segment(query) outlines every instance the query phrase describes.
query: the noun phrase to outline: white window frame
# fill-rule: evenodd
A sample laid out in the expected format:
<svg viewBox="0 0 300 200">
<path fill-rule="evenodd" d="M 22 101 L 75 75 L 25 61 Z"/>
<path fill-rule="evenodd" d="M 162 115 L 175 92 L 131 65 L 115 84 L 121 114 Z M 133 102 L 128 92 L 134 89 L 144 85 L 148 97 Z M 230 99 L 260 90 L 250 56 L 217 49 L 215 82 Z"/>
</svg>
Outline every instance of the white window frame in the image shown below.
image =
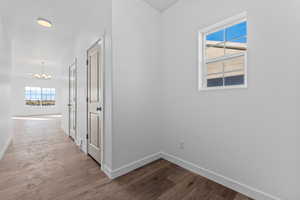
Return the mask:
<svg viewBox="0 0 300 200">
<path fill-rule="evenodd" d="M 205 43 L 206 39 L 205 39 L 208 34 L 213 33 L 244 21 L 246 21 L 248 26 L 247 14 L 248 13 L 244 12 L 242 13 L 224 20 L 211 26 L 205 28 L 200 30 L 199 33 L 198 37 L 199 41 L 199 57 L 198 70 L 199 72 L 198 77 L 199 91 L 214 90 L 234 89 L 241 88 L 247 88 L 248 82 L 247 63 L 248 45 L 247 47 L 247 51 L 242 53 L 236 54 L 225 55 L 221 57 L 205 60 L 205 51 L 206 45 Z M 239 56 L 244 56 L 244 84 L 241 85 L 227 86 L 223 84 L 223 86 L 211 87 L 207 87 L 207 82 L 206 78 L 207 74 L 206 69 L 207 71 L 207 63 L 212 62 L 220 61 L 224 61 L 232 58 L 241 57 Z M 248 32 L 247 34 L 247 43 L 248 41 Z"/>
<path fill-rule="evenodd" d="M 46 105 L 42 105 L 42 101 L 50 101 L 50 100 L 54 101 L 54 104 L 52 105 L 48 105 L 51 106 L 56 106 L 56 88 L 46 88 L 38 87 L 27 86 L 23 89 L 25 89 L 25 99 L 24 97 L 25 101 L 25 106 L 33 107 L 31 106 L 38 107 L 46 107 Z M 26 99 L 26 88 L 29 88 L 31 92 L 33 88 L 37 89 L 38 88 L 40 91 L 41 98 L 39 99 L 40 103 L 39 105 L 30 105 L 26 104 L 26 101 L 31 100 L 29 101 L 34 101 L 31 99 Z M 43 91 L 48 90 L 54 90 L 54 99 L 48 99 L 48 95 L 47 95 L 46 96 L 46 100 L 43 100 L 43 95 L 44 95 L 46 94 L 42 91 L 45 90 Z M 47 94 L 47 91 L 46 93 Z M 30 96 L 31 98 L 31 95 Z"/>
</svg>

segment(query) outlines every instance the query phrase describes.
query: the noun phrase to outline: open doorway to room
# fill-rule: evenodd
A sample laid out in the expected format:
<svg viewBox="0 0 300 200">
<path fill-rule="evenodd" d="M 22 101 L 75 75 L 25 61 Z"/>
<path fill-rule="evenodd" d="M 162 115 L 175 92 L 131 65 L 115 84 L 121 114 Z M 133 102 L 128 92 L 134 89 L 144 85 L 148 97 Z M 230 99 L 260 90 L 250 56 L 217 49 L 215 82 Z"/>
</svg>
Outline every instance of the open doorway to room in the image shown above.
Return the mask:
<svg viewBox="0 0 300 200">
<path fill-rule="evenodd" d="M 69 105 L 68 103 L 69 111 L 69 119 L 68 117 L 69 123 L 69 135 L 72 140 L 76 142 L 77 142 L 77 59 L 75 59 L 75 60 L 69 67 Z"/>
<path fill-rule="evenodd" d="M 102 164 L 103 154 L 103 133 L 104 129 L 103 125 L 104 119 L 104 83 L 103 79 L 104 65 L 104 38 L 102 37 L 87 50 L 87 123 L 87 153 L 95 160 L 100 164 Z"/>
</svg>

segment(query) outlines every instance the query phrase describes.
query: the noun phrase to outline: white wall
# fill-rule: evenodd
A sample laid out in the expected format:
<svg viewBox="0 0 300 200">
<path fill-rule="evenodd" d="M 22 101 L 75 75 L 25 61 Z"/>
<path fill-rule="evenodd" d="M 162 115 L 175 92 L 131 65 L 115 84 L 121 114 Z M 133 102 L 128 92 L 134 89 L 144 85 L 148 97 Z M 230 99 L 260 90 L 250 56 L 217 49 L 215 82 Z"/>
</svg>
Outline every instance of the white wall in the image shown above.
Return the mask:
<svg viewBox="0 0 300 200">
<path fill-rule="evenodd" d="M 59 79 L 45 80 L 41 80 L 32 78 L 30 76 L 26 77 L 13 77 L 12 80 L 12 92 L 13 90 L 12 97 L 12 101 L 14 106 L 12 108 L 12 114 L 15 116 L 26 116 L 35 115 L 56 114 L 61 113 L 61 82 Z M 27 86 L 32 87 L 51 88 L 55 88 L 56 90 L 56 102 L 55 106 L 30 106 L 26 105 L 24 100 L 25 96 L 25 87 Z"/>
<path fill-rule="evenodd" d="M 160 45 L 160 13 L 142 0 L 112 0 L 112 25 L 113 63 L 113 170 L 149 155 L 159 152 L 161 148 L 159 137 L 160 137 L 161 105 L 161 95 L 160 90 L 161 86 L 160 71 L 161 73 L 159 43 Z"/>
<path fill-rule="evenodd" d="M 270 3 L 264 2 L 230 0 L 225 2 L 215 0 L 207 1 L 189 0 L 181 1 L 161 15 L 141 0 L 112 0 L 112 6 L 109 0 L 100 2 L 92 9 L 99 9 L 99 12 L 91 11 L 87 26 L 82 28 L 75 45 L 74 56 L 78 58 L 78 127 L 79 139 L 85 146 L 86 124 L 86 51 L 105 31 L 108 48 L 106 55 L 106 94 L 105 116 L 108 120 L 105 125 L 105 166 L 113 170 L 162 150 L 173 155 L 253 188 L 283 199 L 297 200 L 300 195 L 297 186 L 300 163 L 296 153 L 300 150 L 298 145 L 299 117 L 299 97 L 298 88 L 299 72 L 297 55 L 300 49 L 299 45 L 292 45 L 300 42 L 297 36 L 299 29 L 300 18 L 297 14 L 298 1 L 272 2 L 270 11 Z M 247 10 L 249 19 L 249 56 L 248 89 L 225 90 L 202 92 L 198 92 L 198 52 L 197 33 L 200 29 L 242 12 Z M 179 142 L 184 142 L 184 149 L 179 148 Z M 66 126 L 68 116 L 64 116 Z M 112 53 L 110 50 L 112 38 Z M 63 102 L 68 103 L 66 97 Z"/>
<path fill-rule="evenodd" d="M 0 16 L 0 89 L 1 93 L 0 114 L 0 128 L 1 132 L 0 133 L 0 159 L 1 159 L 7 146 L 12 134 L 11 131 L 11 113 L 10 109 L 11 105 L 11 90 L 10 86 L 11 78 L 11 46 L 10 39 L 8 35 L 6 24 L 5 24 L 3 19 Z"/>
<path fill-rule="evenodd" d="M 77 58 L 78 66 L 78 103 L 77 112 L 78 116 L 77 123 L 78 121 L 77 131 L 78 136 L 77 141 L 81 146 L 82 150 L 86 152 L 87 143 L 86 139 L 87 129 L 86 101 L 87 83 L 86 76 L 87 70 L 86 61 L 87 49 L 97 41 L 101 37 L 105 36 L 106 45 L 105 54 L 105 77 L 111 77 L 111 69 L 112 71 L 111 62 L 111 32 L 112 4 L 110 0 L 94 0 L 88 4 L 84 3 L 80 9 L 90 11 L 77 15 L 73 17 L 85 22 L 80 25 L 78 32 L 72 34 L 77 35 L 72 53 L 73 59 L 69 59 L 69 64 L 73 63 L 75 58 Z M 104 164 L 111 169 L 112 164 L 111 155 L 112 154 L 111 111 L 111 92 L 112 88 L 111 78 L 107 78 L 105 81 L 106 88 L 105 93 L 105 133 L 104 137 L 105 141 L 105 147 Z M 63 79 L 63 89 L 62 93 L 63 99 L 63 105 L 68 105 L 68 64 L 62 69 Z M 62 107 L 63 119 L 62 127 L 67 134 L 68 132 L 68 111 L 66 106 Z M 89 6 L 93 4 L 93 7 Z"/>
<path fill-rule="evenodd" d="M 157 152 L 161 149 L 160 143 L 158 142 L 160 121 L 161 121 L 159 113 L 160 107 L 160 100 L 161 96 L 160 92 L 161 80 L 159 75 L 160 65 L 160 56 L 158 47 L 160 42 L 160 13 L 141 0 L 116 0 L 112 1 L 105 0 L 97 3 L 85 18 L 88 24 L 82 26 L 79 34 L 75 41 L 74 54 L 78 61 L 78 144 L 82 143 L 82 149 L 86 152 L 86 136 L 87 132 L 86 115 L 86 50 L 105 33 L 105 106 L 104 165 L 109 169 L 114 170 L 122 166 Z M 68 93 L 67 80 L 67 68 L 63 69 L 64 79 L 63 104 L 67 104 L 68 100 L 66 94 Z M 68 121 L 67 110 L 63 108 L 63 122 L 62 126 L 67 133 L 67 125 Z"/>
<path fill-rule="evenodd" d="M 267 193 L 285 200 L 298 200 L 300 196 L 298 185 L 300 175 L 299 171 L 300 163 L 299 155 L 300 149 L 300 132 L 299 102 L 300 98 L 299 81 L 300 70 L 299 66 L 300 38 L 298 37 L 300 29 L 299 1 L 294 0 L 282 1 L 250 1 L 230 0 L 226 1 L 212 0 L 207 1 L 191 0 L 182 0 L 163 14 L 162 48 L 163 52 L 163 75 L 164 141 L 163 150 L 180 158 Z M 198 56 L 197 31 L 203 28 L 240 13 L 247 10 L 249 21 L 248 89 L 223 90 L 202 92 L 198 92 L 198 65 L 197 60 Z M 179 150 L 179 144 L 182 140 L 185 144 L 185 149 Z"/>
</svg>

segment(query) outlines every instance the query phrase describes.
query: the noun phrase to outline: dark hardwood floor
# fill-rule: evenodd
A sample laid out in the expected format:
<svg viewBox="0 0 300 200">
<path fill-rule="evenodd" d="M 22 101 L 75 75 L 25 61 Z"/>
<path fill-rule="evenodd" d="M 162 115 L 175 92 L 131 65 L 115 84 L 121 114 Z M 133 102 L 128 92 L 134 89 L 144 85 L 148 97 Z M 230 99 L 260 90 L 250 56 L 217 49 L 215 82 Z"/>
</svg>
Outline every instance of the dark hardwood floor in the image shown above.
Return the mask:
<svg viewBox="0 0 300 200">
<path fill-rule="evenodd" d="M 155 200 L 250 200 L 250 199 L 234 191 L 224 187 L 205 178 L 192 173 L 164 160 L 158 160 L 142 168 L 136 170 L 115 180 L 111 180 L 104 175 L 100 170 L 98 165 L 90 158 L 80 151 L 60 129 L 60 119 L 50 118 L 46 120 L 39 116 L 36 120 L 14 120 L 15 128 L 15 133 L 13 142 L 6 153 L 3 160 L 0 161 L 0 199 L 3 200 Z"/>
</svg>

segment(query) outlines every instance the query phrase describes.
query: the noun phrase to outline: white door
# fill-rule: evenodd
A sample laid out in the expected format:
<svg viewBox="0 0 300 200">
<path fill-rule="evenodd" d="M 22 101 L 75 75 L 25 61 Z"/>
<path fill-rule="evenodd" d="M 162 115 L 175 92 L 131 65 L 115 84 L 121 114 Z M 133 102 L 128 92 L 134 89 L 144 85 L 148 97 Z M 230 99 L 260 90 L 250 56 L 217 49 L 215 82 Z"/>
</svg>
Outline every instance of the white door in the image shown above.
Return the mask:
<svg viewBox="0 0 300 200">
<path fill-rule="evenodd" d="M 103 54 L 103 40 L 100 40 L 90 48 L 87 53 L 88 59 L 88 90 L 88 99 L 87 97 L 88 104 L 87 108 L 88 114 L 88 154 L 93 158 L 101 165 L 101 158 L 103 147 L 102 149 L 103 127 L 103 68 L 104 63 L 103 60 L 104 57 Z"/>
<path fill-rule="evenodd" d="M 75 62 L 71 65 L 69 67 L 69 135 L 75 142 L 77 139 L 77 116 L 77 60 L 75 60 Z"/>
</svg>

